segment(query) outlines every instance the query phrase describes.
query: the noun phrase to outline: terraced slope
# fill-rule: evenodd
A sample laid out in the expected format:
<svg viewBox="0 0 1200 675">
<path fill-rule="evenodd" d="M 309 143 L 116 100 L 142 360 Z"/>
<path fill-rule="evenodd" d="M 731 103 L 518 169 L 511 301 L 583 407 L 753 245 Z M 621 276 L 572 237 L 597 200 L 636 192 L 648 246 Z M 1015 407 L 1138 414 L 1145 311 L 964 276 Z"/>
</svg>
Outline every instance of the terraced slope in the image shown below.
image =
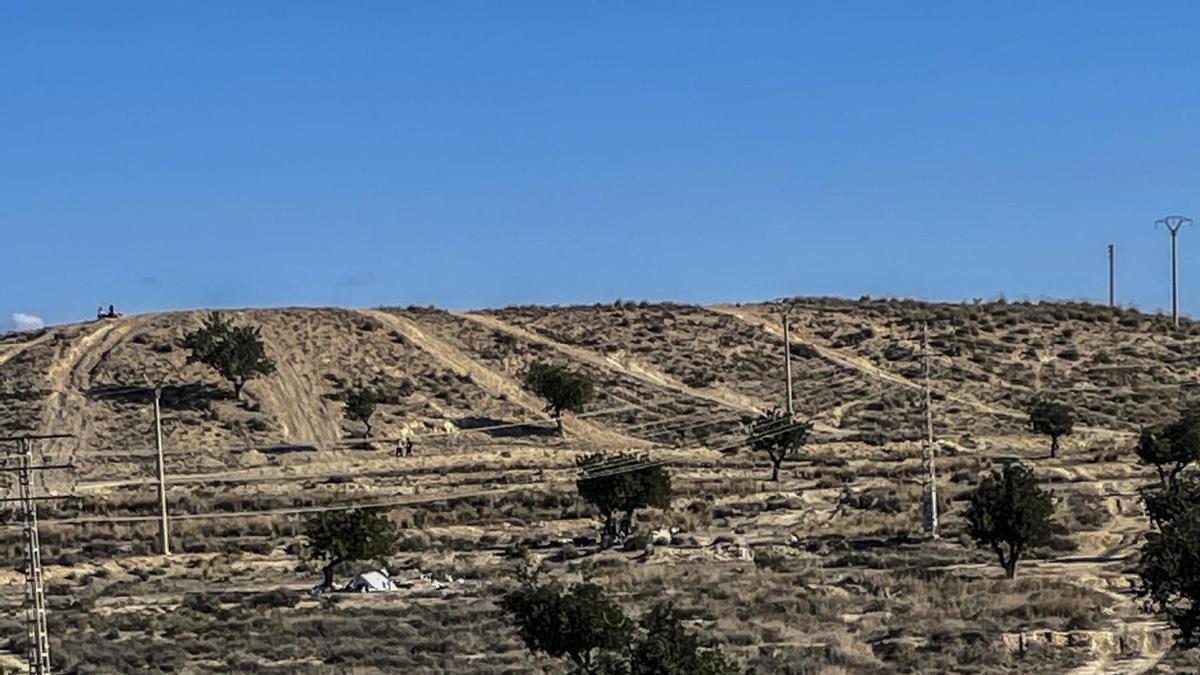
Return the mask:
<svg viewBox="0 0 1200 675">
<path fill-rule="evenodd" d="M 208 368 L 187 362 L 180 338 L 201 322 L 202 312 L 151 314 L 0 337 L 0 430 L 73 433 L 75 438 L 38 446 L 46 459 L 73 459 L 75 477 L 46 482 L 48 492 L 75 491 L 79 499 L 42 506 L 56 666 L 66 671 L 407 672 L 563 672 L 563 664 L 528 655 L 493 603 L 529 565 L 565 580 L 589 578 L 608 587 L 633 612 L 665 598 L 677 604 L 701 633 L 757 672 L 1141 672 L 1178 659 L 1161 625 L 1139 611 L 1129 592 L 1128 569 L 1146 525 L 1136 494 L 1147 474 L 1128 455 L 1133 432 L 1191 397 L 1200 327 L 1171 331 L 1163 318 L 1076 304 L 929 305 L 909 302 L 790 300 L 796 409 L 817 423 L 809 459 L 786 466 L 780 483 L 770 483 L 764 462 L 740 449 L 742 416 L 783 403 L 782 338 L 776 304 L 705 307 L 639 303 L 568 307 L 519 307 L 461 314 L 421 308 L 242 310 L 234 320 L 260 326 L 278 373 L 247 384 L 241 401 Z M 1029 460 L 1057 495 L 1063 532 L 1010 582 L 962 536 L 959 498 L 998 457 Z M 595 551 L 593 513 L 574 495 L 574 460 L 583 452 L 636 448 L 668 463 L 676 490 L 672 509 L 643 514 L 640 530 L 677 529 L 648 551 Z M 387 562 L 403 588 L 393 595 L 307 597 L 318 567 L 302 557 L 302 520 L 312 512 L 358 505 L 383 507 L 405 531 L 401 550 Z M 920 535 L 921 324 L 930 323 L 936 434 L 947 446 L 940 458 L 945 535 L 934 543 Z M 538 400 L 521 387 L 521 374 L 535 360 L 568 364 L 595 379 L 598 398 L 557 437 Z M 1046 459 L 1045 442 L 1028 434 L 1021 410 L 1036 393 L 1070 399 L 1084 421 L 1059 458 Z M 162 384 L 173 557 L 158 557 L 150 387 Z M 20 531 L 5 524 L 0 544 L 6 564 L 0 650 L 21 654 Z M 386 393 L 373 422 L 378 442 L 361 441 L 362 428 L 344 417 L 341 397 L 358 384 Z M 396 457 L 395 438 L 413 437 L 416 456 Z"/>
</svg>

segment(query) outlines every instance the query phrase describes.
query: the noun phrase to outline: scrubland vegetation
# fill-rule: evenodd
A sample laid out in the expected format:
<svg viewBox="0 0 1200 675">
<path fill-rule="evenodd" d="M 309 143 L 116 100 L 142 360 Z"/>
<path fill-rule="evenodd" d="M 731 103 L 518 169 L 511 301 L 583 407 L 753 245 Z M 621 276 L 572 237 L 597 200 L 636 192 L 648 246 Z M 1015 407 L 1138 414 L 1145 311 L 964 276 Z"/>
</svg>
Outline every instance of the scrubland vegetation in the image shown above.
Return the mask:
<svg viewBox="0 0 1200 675">
<path fill-rule="evenodd" d="M 935 304 L 861 300 L 791 300 L 796 417 L 782 413 L 782 342 L 776 305 L 704 307 L 640 303 L 462 313 L 417 308 L 362 311 L 296 309 L 147 315 L 0 338 L 0 426 L 7 432 L 53 428 L 79 437 L 43 445 L 45 455 L 76 462 L 75 484 L 46 486 L 79 498 L 41 507 L 54 663 L 63 672 L 409 672 L 777 673 L 922 672 L 1144 672 L 1194 666 L 1196 621 L 1198 416 L 1187 405 L 1200 328 L 1134 312 L 1068 303 Z M 929 321 L 941 532 L 932 540 L 921 529 L 923 401 L 919 326 Z M 136 387 L 162 382 L 174 556 L 156 556 L 157 505 L 148 400 Z M 23 650 L 19 532 L 8 515 L 3 546 L 9 602 L 0 647 L 15 664 Z M 399 590 L 375 595 L 306 592 L 385 565 Z M 395 438 L 412 440 L 413 454 L 399 453 Z M 241 347 L 216 347 L 237 332 Z"/>
</svg>

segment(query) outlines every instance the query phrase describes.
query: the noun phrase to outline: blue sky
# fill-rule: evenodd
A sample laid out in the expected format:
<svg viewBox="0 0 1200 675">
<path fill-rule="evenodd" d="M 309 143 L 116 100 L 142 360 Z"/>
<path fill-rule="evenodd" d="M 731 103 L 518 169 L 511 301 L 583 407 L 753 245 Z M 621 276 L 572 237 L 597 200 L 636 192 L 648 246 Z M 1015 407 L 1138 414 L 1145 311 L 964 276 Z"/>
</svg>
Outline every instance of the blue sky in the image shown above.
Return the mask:
<svg viewBox="0 0 1200 675">
<path fill-rule="evenodd" d="M 1168 236 L 1152 223 L 1169 212 L 1200 216 L 1200 58 L 1195 38 L 1200 5 L 1182 2 L 468 3 L 13 3 L 0 4 L 0 330 L 19 312 L 58 322 L 87 318 L 100 303 L 129 311 L 211 306 L 435 304 L 452 308 L 650 298 L 702 302 L 763 299 L 789 294 L 898 295 L 957 300 L 979 297 L 1105 297 L 1107 243 L 1118 245 L 1118 299 L 1151 310 L 1169 305 Z M 1181 234 L 1181 294 L 1184 311 L 1200 311 L 1200 230 Z"/>
</svg>

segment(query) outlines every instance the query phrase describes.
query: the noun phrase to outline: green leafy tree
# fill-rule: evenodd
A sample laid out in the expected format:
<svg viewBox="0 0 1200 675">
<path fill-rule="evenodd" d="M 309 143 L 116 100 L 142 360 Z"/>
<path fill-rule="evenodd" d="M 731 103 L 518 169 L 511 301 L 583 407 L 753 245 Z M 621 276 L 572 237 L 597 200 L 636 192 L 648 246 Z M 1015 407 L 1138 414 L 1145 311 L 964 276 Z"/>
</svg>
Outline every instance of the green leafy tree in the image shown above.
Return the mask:
<svg viewBox="0 0 1200 675">
<path fill-rule="evenodd" d="M 1184 647 L 1200 646 L 1200 482 L 1194 474 L 1184 472 L 1200 458 L 1200 409 L 1189 407 L 1175 421 L 1153 430 L 1144 430 L 1138 439 L 1137 454 L 1142 461 L 1155 467 L 1160 483 L 1141 490 L 1148 517 L 1153 528 L 1146 536 L 1136 568 L 1138 579 L 1134 588 L 1140 597 L 1146 598 L 1149 607 L 1163 613 L 1179 634 L 1178 644 Z"/>
<path fill-rule="evenodd" d="M 370 437 L 372 428 L 370 421 L 380 397 L 375 391 L 359 386 L 346 393 L 344 401 L 345 413 L 349 419 L 363 423 L 365 427 L 364 437 Z"/>
<path fill-rule="evenodd" d="M 1170 622 L 1179 632 L 1179 644 L 1184 647 L 1200 646 L 1200 501 L 1195 501 L 1200 489 L 1192 480 L 1185 478 L 1179 480 L 1188 486 L 1176 486 L 1176 496 L 1185 499 L 1166 501 L 1171 510 L 1158 512 L 1157 530 L 1147 533 L 1137 565 L 1136 592 L 1147 600 L 1151 607 L 1165 614 Z"/>
<path fill-rule="evenodd" d="M 735 675 L 741 671 L 722 654 L 719 648 L 708 650 L 702 649 L 696 636 L 684 626 L 678 613 L 670 605 L 658 604 L 645 614 L 640 623 L 645 632 L 645 636 L 635 641 L 630 650 L 628 673 L 632 675 Z"/>
<path fill-rule="evenodd" d="M 587 583 L 576 585 L 567 591 L 555 583 L 539 584 L 531 581 L 504 596 L 499 604 L 511 617 L 527 647 L 532 651 L 569 659 L 575 666 L 575 673 L 586 675 L 738 675 L 741 671 L 716 648 L 703 648 L 693 632 L 684 626 L 678 613 L 666 604 L 657 605 L 643 616 L 638 629 L 615 602 L 607 598 L 600 587 Z"/>
<path fill-rule="evenodd" d="M 1141 493 L 1151 525 L 1159 528 L 1200 504 L 1200 481 L 1190 476 L 1180 476 L 1163 485 L 1144 488 Z"/>
<path fill-rule="evenodd" d="M 578 492 L 583 499 L 597 508 L 603 521 L 602 545 L 607 547 L 632 532 L 634 512 L 640 508 L 669 508 L 672 493 L 670 476 L 662 466 L 629 453 L 602 454 L 598 453 L 576 459 L 581 472 L 576 482 Z"/>
<path fill-rule="evenodd" d="M 542 652 L 557 658 L 567 657 L 582 673 L 600 673 L 599 666 L 604 660 L 597 657 L 602 650 L 619 650 L 627 646 L 632 625 L 620 607 L 607 598 L 601 588 L 593 584 L 583 583 L 565 591 L 556 584 L 527 584 L 505 595 L 498 604 L 511 616 L 522 639 L 531 651 Z M 604 672 L 613 672 L 610 663 L 603 667 Z"/>
<path fill-rule="evenodd" d="M 1039 398 L 1034 400 L 1030 405 L 1028 411 L 1030 429 L 1036 433 L 1049 436 L 1051 440 L 1051 458 L 1056 457 L 1060 446 L 1060 438 L 1071 434 L 1075 421 L 1072 408 L 1066 404 L 1046 399 Z"/>
<path fill-rule="evenodd" d="M 313 558 L 327 562 L 323 568 L 323 582 L 318 588 L 323 591 L 333 588 L 335 567 L 343 562 L 385 558 L 395 552 L 399 534 L 397 528 L 385 514 L 378 511 L 354 510 L 321 512 L 309 518 L 305 527 L 305 535 L 309 549 Z"/>
<path fill-rule="evenodd" d="M 970 535 L 982 546 L 989 546 L 997 556 L 1008 578 L 1014 578 L 1020 557 L 1031 547 L 1048 543 L 1051 532 L 1051 519 L 1054 509 L 1054 502 L 1050 493 L 1040 488 L 1032 471 L 1016 463 L 1005 466 L 1002 472 L 993 472 L 984 478 L 970 496 L 970 503 L 966 513 Z"/>
<path fill-rule="evenodd" d="M 778 481 L 780 468 L 785 460 L 799 458 L 813 426 L 811 421 L 799 421 L 784 411 L 773 409 L 753 418 L 743 419 L 749 445 L 754 451 L 765 453 L 770 459 L 772 466 L 771 481 Z"/>
<path fill-rule="evenodd" d="M 586 404 L 591 401 L 594 395 L 594 387 L 590 378 L 585 374 L 569 370 L 564 366 L 534 362 L 525 373 L 524 382 L 526 387 L 547 401 L 546 412 L 551 413 L 556 423 L 557 431 L 561 436 L 564 432 L 562 414 L 567 411 L 580 413 Z"/>
<path fill-rule="evenodd" d="M 1175 481 L 1184 469 L 1200 460 L 1200 407 L 1187 407 L 1177 420 L 1156 429 L 1144 429 L 1140 435 L 1136 450 L 1138 457 L 1145 463 L 1154 466 L 1159 476 L 1163 488 Z"/>
<path fill-rule="evenodd" d="M 187 334 L 183 341 L 183 346 L 191 351 L 186 363 L 204 363 L 215 370 L 234 386 L 235 397 L 240 399 L 240 394 L 246 382 L 258 376 L 266 376 L 275 372 L 275 364 L 266 354 L 260 329 L 250 326 L 235 326 L 229 321 L 223 319 L 219 312 L 212 312 L 200 328 Z"/>
</svg>

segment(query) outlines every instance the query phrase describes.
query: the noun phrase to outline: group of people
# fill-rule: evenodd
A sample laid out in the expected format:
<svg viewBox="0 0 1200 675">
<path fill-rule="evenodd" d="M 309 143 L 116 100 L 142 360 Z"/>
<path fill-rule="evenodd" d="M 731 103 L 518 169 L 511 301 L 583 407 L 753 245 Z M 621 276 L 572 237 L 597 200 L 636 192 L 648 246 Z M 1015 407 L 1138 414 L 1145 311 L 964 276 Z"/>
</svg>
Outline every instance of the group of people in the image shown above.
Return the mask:
<svg viewBox="0 0 1200 675">
<path fill-rule="evenodd" d="M 97 311 L 97 320 L 110 319 L 114 319 L 121 316 L 115 309 L 114 305 L 110 304 L 106 313 L 102 306 L 98 306 Z"/>
<path fill-rule="evenodd" d="M 414 451 L 414 445 L 411 438 L 407 438 L 402 442 L 398 442 L 395 451 L 395 458 L 412 456 Z"/>
</svg>

